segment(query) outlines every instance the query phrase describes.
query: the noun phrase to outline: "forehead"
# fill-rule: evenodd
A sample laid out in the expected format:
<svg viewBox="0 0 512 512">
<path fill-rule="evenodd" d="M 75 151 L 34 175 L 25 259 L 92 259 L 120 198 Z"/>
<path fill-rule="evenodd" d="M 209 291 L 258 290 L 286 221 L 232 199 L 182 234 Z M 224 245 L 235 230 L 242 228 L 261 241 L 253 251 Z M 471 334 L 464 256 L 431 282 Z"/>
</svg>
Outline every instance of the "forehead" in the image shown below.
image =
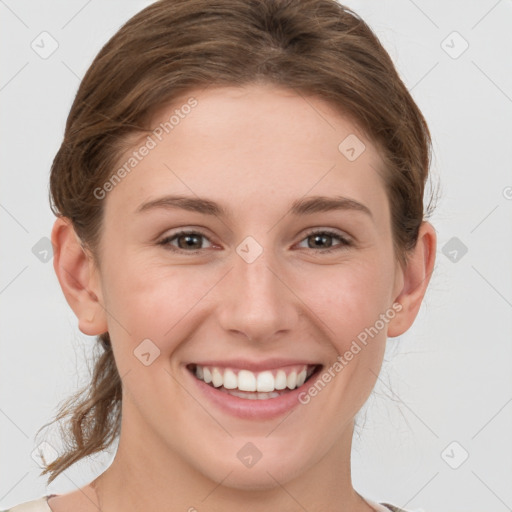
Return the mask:
<svg viewBox="0 0 512 512">
<path fill-rule="evenodd" d="M 184 194 L 213 198 L 233 208 L 232 213 L 241 208 L 264 207 L 269 210 L 285 201 L 289 203 L 301 197 L 311 195 L 340 195 L 373 204 L 372 209 L 386 210 L 386 199 L 381 175 L 383 163 L 377 149 L 352 121 L 322 99 L 277 86 L 255 84 L 243 87 L 210 87 L 189 91 L 158 112 L 151 122 L 151 134 L 142 136 L 120 159 L 116 168 L 123 166 L 129 170 L 109 194 L 107 206 L 133 214 L 141 203 L 165 193 Z M 129 159 L 134 159 L 133 150 L 139 154 L 133 167 L 126 166 Z M 139 150 L 144 146 L 151 146 L 141 158 Z"/>
</svg>

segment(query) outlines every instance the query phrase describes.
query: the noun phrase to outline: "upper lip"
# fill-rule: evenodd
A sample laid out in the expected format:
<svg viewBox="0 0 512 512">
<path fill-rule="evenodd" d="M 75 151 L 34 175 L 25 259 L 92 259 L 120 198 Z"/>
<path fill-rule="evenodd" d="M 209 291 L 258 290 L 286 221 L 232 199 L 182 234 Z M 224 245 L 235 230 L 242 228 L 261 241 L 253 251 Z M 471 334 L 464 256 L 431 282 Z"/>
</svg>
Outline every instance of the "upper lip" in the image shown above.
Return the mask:
<svg viewBox="0 0 512 512">
<path fill-rule="evenodd" d="M 187 364 L 187 366 L 194 365 L 205 366 L 209 367 L 230 368 L 243 369 L 255 372 L 277 369 L 288 366 L 295 365 L 305 365 L 314 366 L 319 365 L 322 363 L 296 359 L 290 359 L 274 358 L 260 361 L 253 361 L 245 359 L 215 360 L 201 361 L 197 361 Z"/>
</svg>

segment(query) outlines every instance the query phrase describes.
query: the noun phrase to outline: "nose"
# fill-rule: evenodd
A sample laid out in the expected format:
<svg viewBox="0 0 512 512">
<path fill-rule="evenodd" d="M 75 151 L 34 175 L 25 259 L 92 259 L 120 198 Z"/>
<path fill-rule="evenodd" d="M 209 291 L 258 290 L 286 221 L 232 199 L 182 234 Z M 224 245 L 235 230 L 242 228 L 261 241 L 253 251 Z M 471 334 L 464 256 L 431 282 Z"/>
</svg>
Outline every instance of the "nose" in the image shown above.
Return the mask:
<svg viewBox="0 0 512 512">
<path fill-rule="evenodd" d="M 290 284 L 291 278 L 287 275 L 283 268 L 271 254 L 271 250 L 264 250 L 254 261 L 249 262 L 237 254 L 234 257 L 234 266 L 223 281 L 220 293 L 220 304 L 217 310 L 220 324 L 223 330 L 231 335 L 235 334 L 243 335 L 254 342 L 264 343 L 271 342 L 297 328 L 299 317 L 300 301 L 294 293 Z"/>
</svg>

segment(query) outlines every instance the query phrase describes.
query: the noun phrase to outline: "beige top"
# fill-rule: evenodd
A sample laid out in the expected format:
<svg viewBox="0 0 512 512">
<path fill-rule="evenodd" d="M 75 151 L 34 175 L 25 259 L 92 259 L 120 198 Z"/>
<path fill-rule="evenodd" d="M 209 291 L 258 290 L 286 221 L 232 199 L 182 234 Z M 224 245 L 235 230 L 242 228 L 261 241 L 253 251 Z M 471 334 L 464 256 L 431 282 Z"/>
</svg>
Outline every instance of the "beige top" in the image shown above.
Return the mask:
<svg viewBox="0 0 512 512">
<path fill-rule="evenodd" d="M 11 508 L 0 512 L 53 512 L 48 503 L 48 498 L 54 495 L 46 495 L 37 499 L 22 503 Z M 405 510 L 386 503 L 378 503 L 363 497 L 364 500 L 377 512 L 408 512 Z"/>
</svg>

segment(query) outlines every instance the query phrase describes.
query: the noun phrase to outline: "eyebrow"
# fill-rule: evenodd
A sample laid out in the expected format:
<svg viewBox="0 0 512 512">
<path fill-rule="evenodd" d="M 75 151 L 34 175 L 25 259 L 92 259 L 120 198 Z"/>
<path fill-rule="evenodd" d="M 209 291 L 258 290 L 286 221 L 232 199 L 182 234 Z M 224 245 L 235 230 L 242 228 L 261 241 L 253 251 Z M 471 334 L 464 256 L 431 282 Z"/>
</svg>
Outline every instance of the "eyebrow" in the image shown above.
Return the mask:
<svg viewBox="0 0 512 512">
<path fill-rule="evenodd" d="M 203 214 L 221 217 L 232 217 L 229 211 L 221 205 L 213 201 L 203 198 L 187 196 L 172 195 L 158 198 L 144 203 L 137 208 L 136 213 L 143 212 L 155 209 L 182 209 Z M 326 196 L 309 196 L 293 202 L 290 208 L 291 213 L 296 216 L 305 215 L 309 215 L 320 212 L 326 212 L 340 210 L 361 212 L 373 218 L 371 210 L 363 204 L 352 199 L 341 196 L 328 197 Z"/>
</svg>

